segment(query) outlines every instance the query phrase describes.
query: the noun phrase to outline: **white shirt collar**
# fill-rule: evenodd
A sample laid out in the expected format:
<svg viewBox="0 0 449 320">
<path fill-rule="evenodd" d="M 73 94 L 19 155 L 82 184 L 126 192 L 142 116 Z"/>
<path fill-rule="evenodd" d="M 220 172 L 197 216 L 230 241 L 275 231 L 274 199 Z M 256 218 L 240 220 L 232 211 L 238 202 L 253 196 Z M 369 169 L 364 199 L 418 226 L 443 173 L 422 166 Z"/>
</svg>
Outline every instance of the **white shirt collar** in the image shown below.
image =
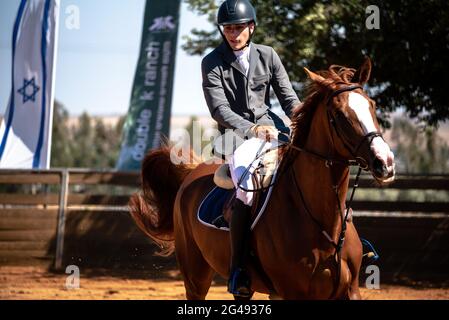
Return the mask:
<svg viewBox="0 0 449 320">
<path fill-rule="evenodd" d="M 238 59 L 245 59 L 249 61 L 249 55 L 251 47 L 251 43 L 249 46 L 244 48 L 244 49 L 237 51 L 233 51 L 235 55 Z"/>
<path fill-rule="evenodd" d="M 242 67 L 244 68 L 246 75 L 248 75 L 249 67 L 249 62 L 251 46 L 250 44 L 247 48 L 246 46 L 243 50 L 235 51 L 233 51 L 239 62 Z"/>
</svg>

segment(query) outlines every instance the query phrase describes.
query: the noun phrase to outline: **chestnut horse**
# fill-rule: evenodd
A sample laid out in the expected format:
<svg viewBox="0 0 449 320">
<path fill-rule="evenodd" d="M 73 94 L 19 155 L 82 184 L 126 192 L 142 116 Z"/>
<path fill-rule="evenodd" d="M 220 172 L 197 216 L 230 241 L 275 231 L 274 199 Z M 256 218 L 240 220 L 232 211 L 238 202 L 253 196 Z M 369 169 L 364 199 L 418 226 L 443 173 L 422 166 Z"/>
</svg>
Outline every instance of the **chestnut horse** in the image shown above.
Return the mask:
<svg viewBox="0 0 449 320">
<path fill-rule="evenodd" d="M 252 263 L 248 267 L 252 280 L 252 291 L 263 293 L 274 293 L 284 299 L 360 299 L 358 283 L 362 257 L 362 245 L 352 221 L 347 217 L 345 204 L 349 181 L 349 165 L 356 163 L 371 173 L 379 183 L 388 183 L 394 179 L 394 156 L 381 136 L 375 113 L 375 104 L 363 90 L 362 85 L 367 82 L 371 69 L 371 63 L 368 57 L 358 70 L 333 65 L 326 71 L 315 73 L 305 69 L 311 81 L 308 94 L 302 107 L 294 112 L 292 119 L 292 138 L 290 143 L 283 148 L 283 156 L 269 202 L 263 215 L 253 229 L 251 236 L 251 246 L 259 262 L 259 269 Z M 197 212 L 201 202 L 214 186 L 213 175 L 218 166 L 204 163 L 195 165 L 173 164 L 170 160 L 170 149 L 166 147 L 149 153 L 143 162 L 142 171 L 143 194 L 133 196 L 130 202 L 131 214 L 139 227 L 149 236 L 165 246 L 167 255 L 175 250 L 178 265 L 182 274 L 188 299 L 205 299 L 215 273 L 227 279 L 230 265 L 230 247 L 229 232 L 208 227 L 198 221 Z"/>
</svg>

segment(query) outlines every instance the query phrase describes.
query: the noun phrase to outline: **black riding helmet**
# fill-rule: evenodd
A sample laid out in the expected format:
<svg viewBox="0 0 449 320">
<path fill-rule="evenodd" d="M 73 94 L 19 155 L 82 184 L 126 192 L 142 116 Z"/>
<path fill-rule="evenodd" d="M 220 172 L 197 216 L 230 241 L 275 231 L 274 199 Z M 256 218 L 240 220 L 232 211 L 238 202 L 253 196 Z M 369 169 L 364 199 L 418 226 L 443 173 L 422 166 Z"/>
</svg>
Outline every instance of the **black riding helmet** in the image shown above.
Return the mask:
<svg viewBox="0 0 449 320">
<path fill-rule="evenodd" d="M 238 24 L 251 22 L 253 21 L 256 25 L 256 13 L 254 8 L 251 3 L 247 0 L 225 0 L 219 8 L 217 16 L 217 25 L 222 26 L 232 24 Z"/>
<path fill-rule="evenodd" d="M 220 27 L 225 25 L 247 23 L 254 22 L 255 25 L 257 25 L 257 21 L 256 14 L 255 10 L 251 3 L 247 0 L 226 0 L 220 5 L 217 16 L 217 26 L 225 42 L 229 45 Z M 248 46 L 252 38 L 252 33 L 249 39 L 247 45 Z"/>
</svg>

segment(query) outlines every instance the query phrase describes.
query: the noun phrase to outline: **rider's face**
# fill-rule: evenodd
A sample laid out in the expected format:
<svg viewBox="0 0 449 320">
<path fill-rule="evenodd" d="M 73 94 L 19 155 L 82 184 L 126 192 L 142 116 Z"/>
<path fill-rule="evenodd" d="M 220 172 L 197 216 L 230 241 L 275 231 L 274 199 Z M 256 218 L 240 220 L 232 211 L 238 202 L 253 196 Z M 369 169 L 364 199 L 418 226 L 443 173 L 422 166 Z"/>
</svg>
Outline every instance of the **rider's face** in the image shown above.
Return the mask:
<svg viewBox="0 0 449 320">
<path fill-rule="evenodd" d="M 250 37 L 250 36 L 254 31 L 254 23 L 245 23 L 241 24 L 226 25 L 222 28 L 226 39 L 233 50 L 240 50 L 244 48 Z"/>
</svg>

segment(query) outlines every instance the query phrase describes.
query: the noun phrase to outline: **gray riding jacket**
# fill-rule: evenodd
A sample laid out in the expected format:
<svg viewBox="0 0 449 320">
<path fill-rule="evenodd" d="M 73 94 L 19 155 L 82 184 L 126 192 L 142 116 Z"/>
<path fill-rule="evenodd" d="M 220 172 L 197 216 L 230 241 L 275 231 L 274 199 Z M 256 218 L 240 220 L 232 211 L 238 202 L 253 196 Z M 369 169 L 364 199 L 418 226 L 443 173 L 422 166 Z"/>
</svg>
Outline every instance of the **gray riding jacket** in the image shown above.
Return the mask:
<svg viewBox="0 0 449 320">
<path fill-rule="evenodd" d="M 277 53 L 270 47 L 252 43 L 250 47 L 249 71 L 247 77 L 243 68 L 232 51 L 224 42 L 202 60 L 202 85 L 205 98 L 212 117 L 217 121 L 219 130 L 223 133 L 225 129 L 238 129 L 245 135 L 249 135 L 248 130 L 255 124 L 271 125 L 284 132 L 290 131 L 281 119 L 270 110 L 270 87 L 272 87 L 286 115 L 290 118 L 294 107 L 301 103 L 292 87 L 287 73 Z"/>
</svg>

